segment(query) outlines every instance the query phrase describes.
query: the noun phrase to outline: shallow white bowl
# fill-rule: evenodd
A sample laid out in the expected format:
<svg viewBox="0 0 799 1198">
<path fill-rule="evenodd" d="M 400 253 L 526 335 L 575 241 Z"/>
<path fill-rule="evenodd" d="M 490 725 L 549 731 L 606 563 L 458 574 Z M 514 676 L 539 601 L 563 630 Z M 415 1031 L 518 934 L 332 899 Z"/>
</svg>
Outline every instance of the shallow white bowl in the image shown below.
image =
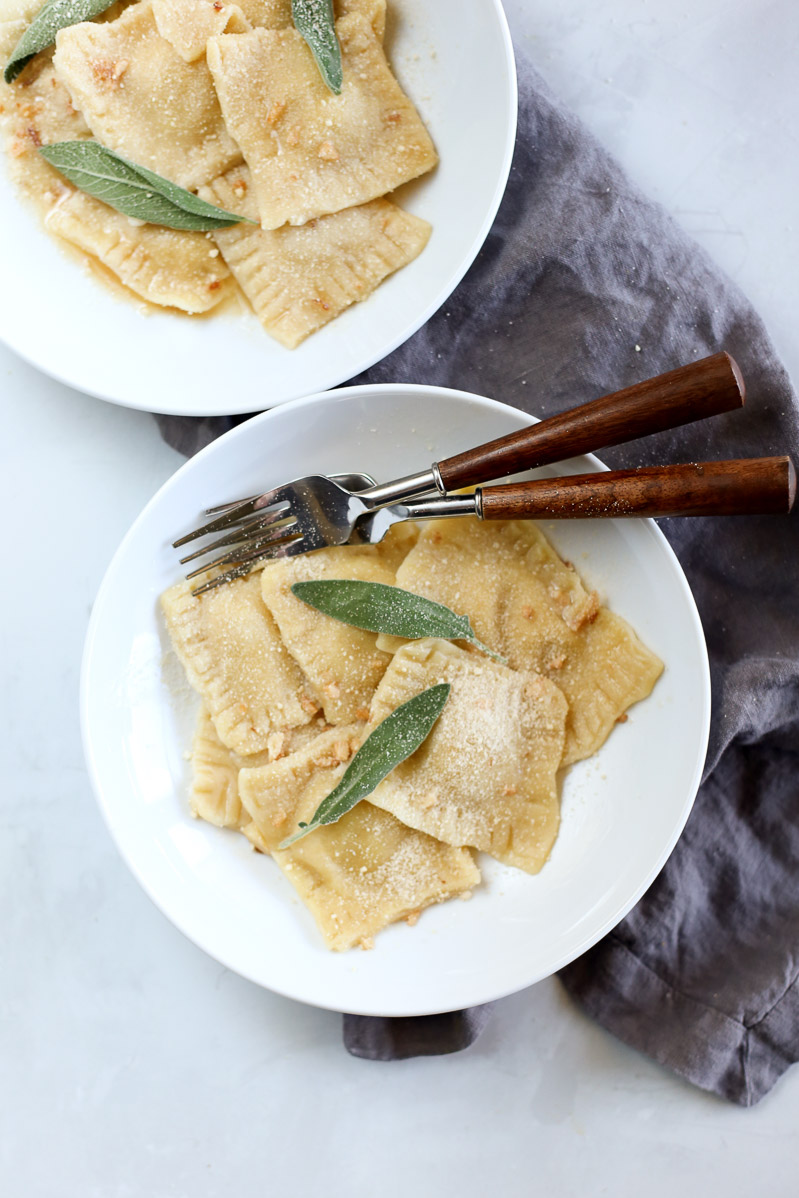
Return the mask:
<svg viewBox="0 0 799 1198">
<path fill-rule="evenodd" d="M 187 689 L 159 616 L 158 595 L 181 575 L 170 541 L 195 523 L 202 508 L 308 473 L 365 469 L 383 481 L 427 466 L 432 460 L 527 425 L 526 415 L 488 399 L 440 388 L 392 385 L 349 388 L 295 402 L 240 425 L 184 465 L 150 502 L 120 545 L 103 582 L 92 613 L 83 663 L 81 706 L 84 743 L 91 778 L 107 824 L 125 860 L 155 903 L 194 942 L 229 968 L 277 992 L 320 1006 L 373 1015 L 418 1015 L 486 1002 L 540 980 L 579 955 L 619 921 L 649 885 L 672 850 L 693 803 L 705 755 L 709 720 L 709 672 L 701 625 L 686 580 L 667 542 L 653 522 L 640 520 L 562 522 L 543 526 L 561 552 L 662 658 L 667 667 L 651 698 L 633 708 L 597 756 L 568 770 L 563 791 L 561 830 L 549 862 L 535 878 L 483 858 L 485 883 L 468 903 L 454 900 L 424 912 L 416 928 L 396 924 L 380 934 L 373 952 L 330 953 L 290 885 L 271 860 L 251 851 L 244 837 L 191 819 L 187 808 L 187 760 L 197 700 Z M 603 468 L 595 458 L 567 462 L 561 473 Z"/>
<path fill-rule="evenodd" d="M 477 255 L 498 209 L 510 167 L 516 128 L 516 79 L 512 46 L 500 0 L 469 0 L 467 18 L 461 0 L 391 0 L 387 47 L 395 72 L 425 119 L 441 158 L 436 171 L 396 193 L 401 205 L 432 223 L 433 235 L 420 257 L 388 280 L 366 302 L 355 305 L 292 352 L 270 339 L 253 316 L 225 314 L 192 319 L 163 311 L 146 313 L 115 296 L 83 271 L 76 258 L 62 252 L 21 200 L 0 168 L 0 250 L 6 283 L 0 292 L 0 339 L 41 370 L 84 392 L 128 407 L 191 415 L 251 412 L 342 383 L 378 361 L 411 336 L 448 297 Z"/>
</svg>

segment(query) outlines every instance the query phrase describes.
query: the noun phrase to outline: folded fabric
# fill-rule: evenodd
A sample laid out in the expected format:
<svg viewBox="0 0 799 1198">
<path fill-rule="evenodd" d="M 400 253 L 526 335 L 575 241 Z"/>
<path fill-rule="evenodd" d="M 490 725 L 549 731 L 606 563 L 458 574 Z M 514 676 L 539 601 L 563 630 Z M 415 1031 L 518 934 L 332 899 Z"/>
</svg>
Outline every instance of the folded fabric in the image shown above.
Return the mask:
<svg viewBox="0 0 799 1198">
<path fill-rule="evenodd" d="M 570 994 L 612 1033 L 698 1085 L 746 1106 L 758 1101 L 799 1053 L 799 511 L 791 517 L 672 520 L 661 523 L 686 572 L 703 620 L 711 660 L 713 699 L 711 738 L 703 785 L 682 838 L 648 893 L 616 930 L 559 975 Z M 475 264 L 447 303 L 413 338 L 354 382 L 420 382 L 462 388 L 493 397 L 541 417 L 724 348 L 738 360 L 749 388 L 746 410 L 602 453 L 610 466 L 787 453 L 799 459 L 799 405 L 759 317 L 739 291 L 659 206 L 643 197 L 581 124 L 551 96 L 529 63 L 519 61 L 520 117 L 515 157 L 507 190 L 494 226 Z M 425 1019 L 381 1020 L 345 1015 L 345 1044 L 355 1055 L 384 1059 L 457 1051 L 471 1044 L 490 1016 L 487 1008 Z M 166 440 L 185 453 L 194 452 L 237 420 L 157 417 Z"/>
</svg>

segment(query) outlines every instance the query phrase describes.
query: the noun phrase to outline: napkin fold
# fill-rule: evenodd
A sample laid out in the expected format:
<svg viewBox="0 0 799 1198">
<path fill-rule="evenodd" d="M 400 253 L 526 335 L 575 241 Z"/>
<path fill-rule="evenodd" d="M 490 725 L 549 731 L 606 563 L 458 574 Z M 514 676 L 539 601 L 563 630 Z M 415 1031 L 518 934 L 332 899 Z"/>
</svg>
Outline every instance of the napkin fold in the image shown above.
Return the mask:
<svg viewBox="0 0 799 1198">
<path fill-rule="evenodd" d="M 745 1106 L 759 1100 L 799 1054 L 799 511 L 789 518 L 744 517 L 661 521 L 693 589 L 706 633 L 712 670 L 712 728 L 704 778 L 689 822 L 668 863 L 640 902 L 613 932 L 559 975 L 571 996 L 613 1034 L 694 1083 Z M 658 205 L 643 196 L 579 121 L 554 99 L 529 62 L 519 64 L 520 116 L 515 156 L 507 190 L 496 221 L 476 262 L 448 301 L 414 337 L 354 382 L 425 382 L 488 394 L 540 418 L 724 348 L 738 360 L 749 388 L 746 410 L 602 452 L 611 467 L 789 453 L 799 461 L 799 405 L 760 319 L 742 294 Z M 490 1018 L 490 1006 L 468 1012 L 399 1021 L 344 1015 L 344 1044 L 355 1055 L 381 1060 L 456 1051 L 471 1044 Z M 189 455 L 242 418 L 156 417 L 170 444 Z"/>
</svg>

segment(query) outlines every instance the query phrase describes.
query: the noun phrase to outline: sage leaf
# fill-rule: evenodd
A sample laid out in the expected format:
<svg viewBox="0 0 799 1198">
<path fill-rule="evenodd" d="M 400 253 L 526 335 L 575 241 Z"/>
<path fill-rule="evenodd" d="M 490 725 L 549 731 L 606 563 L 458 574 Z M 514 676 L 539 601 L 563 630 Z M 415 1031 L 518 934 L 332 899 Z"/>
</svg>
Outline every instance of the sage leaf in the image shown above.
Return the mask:
<svg viewBox="0 0 799 1198">
<path fill-rule="evenodd" d="M 77 187 L 127 216 L 144 222 L 182 230 L 207 231 L 229 227 L 247 219 L 210 204 L 188 191 L 144 167 L 131 162 L 95 141 L 86 140 L 53 143 L 39 148 L 39 153 L 67 179 Z"/>
<path fill-rule="evenodd" d="M 90 20 L 109 8 L 113 0 L 47 0 L 23 34 L 13 51 L 4 71 L 5 82 L 10 84 L 37 53 L 53 44 L 59 30 L 75 24 Z"/>
<path fill-rule="evenodd" d="M 292 14 L 295 27 L 310 48 L 325 83 L 334 94 L 341 94 L 343 78 L 340 48 L 335 29 L 335 20 L 332 0 L 292 0 Z"/>
<path fill-rule="evenodd" d="M 468 641 L 496 660 L 504 664 L 505 660 L 477 639 L 467 616 L 458 615 L 448 607 L 404 589 L 384 584 L 358 580 L 328 579 L 293 583 L 291 588 L 293 595 L 325 614 L 347 624 L 370 631 L 414 640 L 427 637 Z"/>
<path fill-rule="evenodd" d="M 396 708 L 391 714 L 378 724 L 355 754 L 337 786 L 321 803 L 308 823 L 299 825 L 300 830 L 280 844 L 279 848 L 284 849 L 321 826 L 337 822 L 361 800 L 371 794 L 392 770 L 419 748 L 428 736 L 447 702 L 451 688 L 450 683 L 440 683 L 416 695 Z"/>
</svg>

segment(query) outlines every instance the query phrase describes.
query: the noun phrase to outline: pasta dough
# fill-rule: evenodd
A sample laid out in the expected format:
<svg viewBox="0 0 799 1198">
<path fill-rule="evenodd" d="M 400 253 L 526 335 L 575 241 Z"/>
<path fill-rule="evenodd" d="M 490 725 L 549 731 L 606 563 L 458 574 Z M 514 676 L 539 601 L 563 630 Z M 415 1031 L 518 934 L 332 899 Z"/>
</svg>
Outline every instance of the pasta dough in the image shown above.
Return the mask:
<svg viewBox="0 0 799 1198">
<path fill-rule="evenodd" d="M 210 310 L 231 293 L 233 281 L 223 259 L 214 254 L 214 244 L 204 234 L 174 230 L 148 224 L 140 225 L 106 205 L 81 192 L 74 191 L 54 205 L 45 218 L 45 226 L 52 232 L 95 257 L 116 275 L 120 282 L 151 303 L 196 314 Z"/>
<path fill-rule="evenodd" d="M 26 87 L 5 85 L 0 75 L 0 108 L 7 139 L 6 143 L 11 175 L 24 194 L 35 203 L 40 212 L 46 212 L 55 201 L 70 190 L 61 175 L 37 153 L 38 146 L 64 140 L 80 140 L 90 137 L 90 131 L 82 116 L 76 109 L 67 90 L 57 78 L 52 63 L 42 54 L 27 67 L 25 77 Z M 8 57 L 25 29 L 25 21 L 13 21 L 0 27 L 0 57 Z"/>
<path fill-rule="evenodd" d="M 154 15 L 159 32 L 187 63 L 205 57 L 207 40 L 213 36 L 248 32 L 254 27 L 273 29 L 293 28 L 291 0 L 240 0 L 240 4 L 224 3 L 220 0 L 153 0 Z M 370 23 L 377 37 L 382 41 L 385 32 L 386 14 L 386 0 L 337 0 L 335 11 L 337 17 L 352 12 L 362 13 Z"/>
<path fill-rule="evenodd" d="M 194 597 L 189 582 L 181 583 L 164 593 L 160 601 L 172 642 L 193 687 L 204 697 L 223 745 L 244 756 L 267 750 L 271 736 L 307 724 L 319 710 L 301 671 L 282 644 L 277 628 L 262 600 L 260 578 L 257 573 Z"/>
<path fill-rule="evenodd" d="M 629 706 L 649 695 L 664 666 L 644 645 L 625 621 L 599 604 L 596 594 L 587 592 L 576 572 L 562 561 L 537 525 L 529 521 L 485 523 L 468 519 L 430 522 L 424 528 L 418 542 L 398 570 L 397 585 L 436 600 L 469 617 L 476 636 L 501 655 L 516 669 L 537 671 L 556 681 L 569 703 L 563 765 L 592 755 L 604 742 L 616 722 Z M 388 651 L 397 645 L 391 638 L 378 638 L 378 647 Z"/>
<path fill-rule="evenodd" d="M 337 21 L 336 29 L 342 48 L 344 79 L 341 95 L 333 95 L 322 81 L 310 50 L 295 29 L 276 30 L 256 29 L 247 34 L 221 36 L 208 40 L 207 57 L 227 125 L 239 145 L 250 170 L 263 228 L 274 229 L 286 223 L 301 224 L 320 216 L 367 202 L 432 169 L 438 158 L 417 112 L 392 75 L 380 43 L 367 19 L 355 12 Z"/>
<path fill-rule="evenodd" d="M 239 829 L 250 820 L 242 808 L 238 791 L 238 777 L 239 767 L 231 751 L 223 745 L 217 733 L 207 707 L 204 703 L 200 709 L 192 747 L 192 782 L 189 796 L 191 809 L 194 815 L 220 827 Z M 261 764 L 259 759 L 250 764 Z"/>
<path fill-rule="evenodd" d="M 263 598 L 278 626 L 283 642 L 314 687 L 329 723 L 338 724 L 367 719 L 375 689 L 390 660 L 390 656 L 376 649 L 376 634 L 350 626 L 320 613 L 293 595 L 290 589 L 296 581 L 327 578 L 356 579 L 393 585 L 397 568 L 413 542 L 406 531 L 398 537 L 391 535 L 377 546 L 348 546 L 328 548 L 267 565 L 261 574 Z"/>
<path fill-rule="evenodd" d="M 449 682 L 452 689 L 446 705 L 427 740 L 380 784 L 369 800 L 398 817 L 402 822 L 452 845 L 468 845 L 485 851 L 503 862 L 532 873 L 541 869 L 557 836 L 559 818 L 557 775 L 563 750 L 567 703 L 558 687 L 539 675 L 509 669 L 481 655 L 439 640 L 411 641 L 397 652 L 374 697 L 369 731 L 409 698 L 441 682 Z"/>
<path fill-rule="evenodd" d="M 56 37 L 55 68 L 97 139 L 137 164 L 145 166 L 190 190 L 211 180 L 241 160 L 239 149 L 225 126 L 211 77 L 204 61 L 187 63 L 158 32 L 151 0 L 144 0 L 129 7 L 117 20 L 102 24 L 82 23 L 61 30 Z"/>
<path fill-rule="evenodd" d="M 252 26 L 273 29 L 292 28 L 293 24 L 291 0 L 240 0 L 242 10 Z M 385 32 L 386 16 L 386 0 L 334 0 L 334 12 L 337 19 L 351 12 L 360 13 L 368 19 L 377 37 L 382 41 Z"/>
<path fill-rule="evenodd" d="M 271 855 L 269 848 L 263 837 L 259 831 L 257 826 L 253 820 L 251 818 L 241 829 L 242 832 L 250 842 L 253 848 L 266 855 Z"/>
<path fill-rule="evenodd" d="M 217 231 L 215 241 L 265 330 L 288 348 L 294 348 L 309 335 L 331 321 L 351 304 L 366 299 L 387 276 L 411 262 L 426 245 L 431 229 L 427 222 L 407 213 L 383 198 L 328 215 L 298 227 L 290 225 L 268 231 L 245 223 Z M 237 167 L 201 191 L 204 199 L 235 213 L 257 219 L 258 212 L 247 167 Z"/>
<path fill-rule="evenodd" d="M 242 809 L 238 788 L 238 775 L 241 768 L 258 768 L 281 758 L 309 743 L 325 729 L 323 720 L 321 728 L 318 721 L 291 731 L 271 733 L 265 752 L 247 756 L 236 755 L 221 742 L 206 704 L 202 702 L 198 715 L 192 750 L 192 782 L 190 792 L 190 804 L 193 815 L 217 826 L 245 831 L 250 818 Z"/>
<path fill-rule="evenodd" d="M 25 28 L 41 8 L 41 0 L 0 0 L 0 38 L 3 38 L 3 49 L 4 53 L 10 54 Z M 6 27 L 11 25 L 18 26 L 18 30 L 15 30 L 13 38 L 7 46 L 4 36 Z"/>
<path fill-rule="evenodd" d="M 262 841 L 309 908 L 330 948 L 341 951 L 359 943 L 370 947 L 372 935 L 388 924 L 403 918 L 413 918 L 424 907 L 466 891 L 479 882 L 481 876 L 468 850 L 447 846 L 405 826 L 390 815 L 364 800 L 334 825 L 319 828 L 287 850 L 277 848 L 301 820 L 308 821 L 324 797 L 334 788 L 345 770 L 345 761 L 358 743 L 359 731 L 339 729 L 325 733 L 302 751 L 261 769 L 240 771 L 240 791 L 243 804 L 251 816 Z"/>
<path fill-rule="evenodd" d="M 188 64 L 205 57 L 207 40 L 211 37 L 223 33 L 240 33 L 249 31 L 251 26 L 239 5 L 223 3 L 219 0 L 153 0 L 153 14 L 159 33 Z"/>
</svg>

